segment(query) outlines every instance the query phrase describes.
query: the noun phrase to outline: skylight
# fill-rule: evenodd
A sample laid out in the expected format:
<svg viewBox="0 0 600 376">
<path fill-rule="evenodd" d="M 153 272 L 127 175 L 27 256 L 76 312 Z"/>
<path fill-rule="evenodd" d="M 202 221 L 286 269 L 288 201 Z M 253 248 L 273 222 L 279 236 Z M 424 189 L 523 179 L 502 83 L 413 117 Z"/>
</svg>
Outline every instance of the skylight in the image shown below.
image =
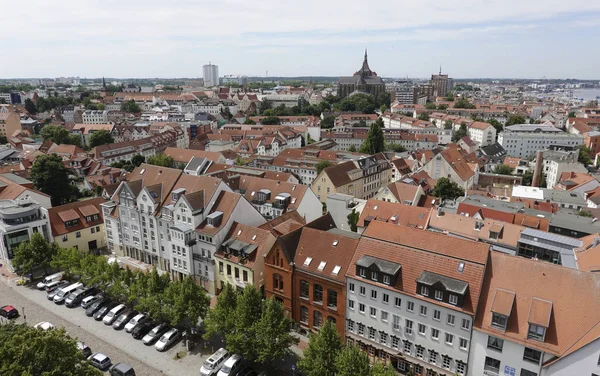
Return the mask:
<svg viewBox="0 0 600 376">
<path fill-rule="evenodd" d="M 377 210 L 378 206 L 376 204 L 373 209 L 376 210 Z"/>
<path fill-rule="evenodd" d="M 465 264 L 464 262 L 460 262 L 458 266 L 458 272 L 461 272 L 462 273 L 464 269 Z"/>
<path fill-rule="evenodd" d="M 307 257 L 304 263 L 304 266 L 309 266 L 312 261 L 312 257 Z"/>
<path fill-rule="evenodd" d="M 323 271 L 327 263 L 324 261 L 323 261 L 319 264 L 318 269 L 318 271 Z"/>
<path fill-rule="evenodd" d="M 238 236 L 241 234 L 242 230 L 238 230 L 237 235 Z"/>
<path fill-rule="evenodd" d="M 334 268 L 332 273 L 335 275 L 338 275 L 341 268 L 342 267 L 338 265 L 337 264 Z"/>
<path fill-rule="evenodd" d="M 333 246 L 337 246 L 339 242 L 338 240 L 334 240 L 333 242 Z"/>
<path fill-rule="evenodd" d="M 257 235 L 256 234 L 252 236 L 252 239 L 253 241 L 256 240 Z"/>
</svg>

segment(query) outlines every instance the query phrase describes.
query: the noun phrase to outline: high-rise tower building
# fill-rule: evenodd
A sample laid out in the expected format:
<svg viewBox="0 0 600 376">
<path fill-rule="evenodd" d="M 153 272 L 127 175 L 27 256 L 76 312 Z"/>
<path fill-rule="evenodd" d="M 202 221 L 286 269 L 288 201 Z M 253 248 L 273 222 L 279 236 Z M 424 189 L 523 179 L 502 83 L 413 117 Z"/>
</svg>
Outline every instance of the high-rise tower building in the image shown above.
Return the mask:
<svg viewBox="0 0 600 376">
<path fill-rule="evenodd" d="M 219 84 L 219 77 L 218 66 L 214 65 L 209 62 L 209 64 L 203 66 L 203 73 L 204 85 L 205 87 L 209 87 L 218 86 Z"/>
</svg>

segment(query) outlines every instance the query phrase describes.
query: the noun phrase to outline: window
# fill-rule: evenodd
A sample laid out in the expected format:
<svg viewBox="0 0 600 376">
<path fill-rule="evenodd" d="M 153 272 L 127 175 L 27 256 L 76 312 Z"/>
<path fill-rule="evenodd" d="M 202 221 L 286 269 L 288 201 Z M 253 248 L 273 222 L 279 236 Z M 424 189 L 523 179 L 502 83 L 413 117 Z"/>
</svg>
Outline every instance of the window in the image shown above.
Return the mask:
<svg viewBox="0 0 600 376">
<path fill-rule="evenodd" d="M 507 316 L 501 315 L 502 314 L 493 313 L 492 316 L 491 326 L 495 328 L 501 329 L 504 330 L 506 329 L 507 321 Z"/>
<path fill-rule="evenodd" d="M 365 305 L 363 303 L 359 303 L 359 312 L 364 314 L 365 312 Z"/>
<path fill-rule="evenodd" d="M 533 324 L 529 324 L 528 334 L 528 338 L 540 341 L 544 341 L 545 333 L 545 328 L 542 326 Z"/>
<path fill-rule="evenodd" d="M 384 284 L 389 285 L 390 283 L 390 276 L 386 275 L 383 275 L 383 282 Z"/>
<path fill-rule="evenodd" d="M 230 276 L 231 276 L 232 271 L 231 270 L 231 265 L 227 265 L 227 275 Z M 302 282 L 305 282 L 307 287 L 306 294 L 306 298 L 308 298 L 308 283 L 304 281 Z M 301 297 L 302 295 L 302 290 L 301 292 Z"/>
<path fill-rule="evenodd" d="M 355 291 L 355 287 L 354 283 L 349 283 L 349 291 L 354 293 Z"/>
<path fill-rule="evenodd" d="M 425 335 L 426 331 L 426 326 L 422 324 L 419 323 L 418 326 L 418 333 L 421 335 Z"/>
<path fill-rule="evenodd" d="M 461 328 L 465 330 L 469 330 L 470 328 L 470 320 L 468 319 L 464 319 L 463 317 L 462 321 Z"/>
<path fill-rule="evenodd" d="M 372 317 L 376 317 L 377 315 L 377 309 L 373 307 L 370 307 L 370 316 Z"/>
<path fill-rule="evenodd" d="M 364 333 L 365 325 L 361 323 L 359 323 L 358 326 L 358 333 L 359 335 L 364 336 Z"/>
<path fill-rule="evenodd" d="M 406 319 L 405 324 L 405 330 L 407 335 L 412 335 L 413 331 L 412 330 L 413 326 L 413 322 L 410 320 Z"/>
<path fill-rule="evenodd" d="M 273 277 L 274 289 L 282 291 L 284 287 L 283 277 L 282 276 L 278 274 L 274 274 Z M 221 262 L 220 263 L 221 265 Z"/>
<path fill-rule="evenodd" d="M 363 295 L 363 297 L 366 293 L 366 288 L 364 286 L 360 286 L 360 295 Z"/>
<path fill-rule="evenodd" d="M 395 336 L 393 336 L 391 337 L 392 343 L 392 348 L 396 349 L 397 351 L 399 348 L 399 338 Z"/>
<path fill-rule="evenodd" d="M 435 351 L 431 350 L 429 352 L 429 362 L 435 364 L 437 360 L 437 353 Z"/>
<path fill-rule="evenodd" d="M 374 281 L 378 281 L 378 273 L 374 271 L 372 271 L 371 274 L 371 279 Z"/>
<path fill-rule="evenodd" d="M 460 361 L 457 361 L 456 366 L 456 372 L 460 375 L 465 375 L 466 371 L 466 364 Z"/>
<path fill-rule="evenodd" d="M 416 356 L 421 359 L 423 359 L 424 355 L 424 350 L 426 349 L 422 346 L 418 345 L 415 346 L 416 350 Z"/>
<path fill-rule="evenodd" d="M 541 352 L 537 350 L 525 347 L 524 351 L 523 360 L 529 361 L 534 363 L 539 364 L 541 357 Z"/>
<path fill-rule="evenodd" d="M 224 268 L 223 262 L 219 262 L 219 273 L 222 274 L 223 274 L 223 266 Z"/>
<path fill-rule="evenodd" d="M 425 316 L 427 315 L 427 307 L 422 305 L 420 307 L 420 315 Z"/>
<path fill-rule="evenodd" d="M 354 332 L 354 323 L 355 325 L 354 321 L 350 320 L 348 320 L 347 323 L 347 327 L 348 331 L 353 332 Z"/>
<path fill-rule="evenodd" d="M 445 336 L 445 340 L 446 344 L 451 345 L 453 344 L 453 335 L 449 333 L 446 333 Z"/>
<path fill-rule="evenodd" d="M 453 326 L 454 326 L 455 322 L 455 316 L 451 314 L 448 314 L 447 317 L 447 324 Z"/>
<path fill-rule="evenodd" d="M 450 369 L 451 359 L 450 357 L 446 355 L 442 355 L 443 363 L 442 362 L 442 367 L 446 369 Z"/>
<path fill-rule="evenodd" d="M 395 299 L 395 306 L 399 308 L 401 307 L 401 298 L 397 297 Z"/>
<path fill-rule="evenodd" d="M 459 345 L 460 349 L 467 350 L 468 348 L 468 340 L 464 338 L 460 337 L 462 338 L 459 338 Z"/>
<path fill-rule="evenodd" d="M 439 321 L 441 317 L 441 312 L 438 310 L 434 310 L 433 319 Z"/>
<path fill-rule="evenodd" d="M 444 295 L 443 291 L 437 290 L 435 290 L 435 299 L 438 300 L 443 300 L 443 295 Z"/>
<path fill-rule="evenodd" d="M 408 301 L 407 306 L 407 311 L 412 312 L 414 311 L 414 303 L 410 301 Z"/>
<path fill-rule="evenodd" d="M 303 280 L 301 280 L 301 286 L 300 297 L 306 299 L 310 298 L 309 297 L 309 284 L 307 281 Z M 228 275 L 232 274 L 231 273 L 230 271 L 230 267 L 228 264 Z"/>
<path fill-rule="evenodd" d="M 388 344 L 387 343 L 387 333 L 383 332 L 380 332 L 380 343 L 384 345 Z"/>
<path fill-rule="evenodd" d="M 389 295 L 384 293 L 383 296 L 383 302 L 387 304 L 388 302 L 389 304 Z"/>
<path fill-rule="evenodd" d="M 66 235 L 65 234 L 62 238 L 62 241 L 65 242 L 68 240 L 68 236 Z"/>
<path fill-rule="evenodd" d="M 449 297 L 449 303 L 453 305 L 457 305 L 458 303 L 458 296 L 453 294 L 450 294 Z"/>
<path fill-rule="evenodd" d="M 488 348 L 502 352 L 503 348 L 503 339 L 491 336 L 488 336 L 487 346 Z"/>
<path fill-rule="evenodd" d="M 377 299 L 377 291 L 375 290 L 371 290 L 371 299 Z"/>
<path fill-rule="evenodd" d="M 375 328 L 369 327 L 369 333 L 368 337 L 369 339 L 374 340 L 375 338 L 376 332 Z"/>
<path fill-rule="evenodd" d="M 381 313 L 381 320 L 385 322 L 389 321 L 388 320 L 388 312 L 382 310 Z"/>
<path fill-rule="evenodd" d="M 309 315 L 308 308 L 304 306 L 301 306 L 301 310 L 300 321 L 301 323 L 308 324 L 308 317 Z"/>
<path fill-rule="evenodd" d="M 94 227 L 91 228 L 91 233 L 94 234 L 96 232 Z"/>
<path fill-rule="evenodd" d="M 314 327 L 318 328 L 322 326 L 323 320 L 322 313 L 316 310 L 313 313 L 313 327 Z"/>
<path fill-rule="evenodd" d="M 328 289 L 327 292 L 327 307 L 333 309 L 337 309 L 337 292 L 331 289 Z"/>
<path fill-rule="evenodd" d="M 421 295 L 428 296 L 429 294 L 429 290 L 427 286 L 421 286 L 421 287 L 420 291 Z"/>
<path fill-rule="evenodd" d="M 396 330 L 400 330 L 400 317 L 397 315 L 393 315 L 393 329 Z"/>
<path fill-rule="evenodd" d="M 437 340 L 439 339 L 439 330 L 435 328 L 431 328 L 431 335 L 432 339 Z"/>
<path fill-rule="evenodd" d="M 520 376 L 537 376 L 537 373 L 527 370 L 522 368 L 520 374 Z M 596 374 L 592 374 L 592 376 L 597 376 Z"/>
<path fill-rule="evenodd" d="M 490 371 L 495 373 L 499 373 L 500 367 L 500 361 L 490 357 L 486 357 L 485 360 L 484 366 L 484 370 Z"/>
<path fill-rule="evenodd" d="M 349 309 L 352 309 L 353 310 L 355 306 L 355 302 L 352 300 L 348 300 L 348 305 Z"/>
<path fill-rule="evenodd" d="M 359 272 L 360 277 L 364 277 L 362 278 L 366 277 L 366 270 L 364 268 L 360 268 L 359 271 Z"/>
<path fill-rule="evenodd" d="M 315 303 L 322 304 L 323 291 L 322 286 L 318 284 L 314 284 L 313 287 L 313 300 Z"/>
<path fill-rule="evenodd" d="M 405 353 L 409 353 L 410 354 L 412 346 L 412 343 L 409 341 L 404 341 L 404 351 Z"/>
</svg>

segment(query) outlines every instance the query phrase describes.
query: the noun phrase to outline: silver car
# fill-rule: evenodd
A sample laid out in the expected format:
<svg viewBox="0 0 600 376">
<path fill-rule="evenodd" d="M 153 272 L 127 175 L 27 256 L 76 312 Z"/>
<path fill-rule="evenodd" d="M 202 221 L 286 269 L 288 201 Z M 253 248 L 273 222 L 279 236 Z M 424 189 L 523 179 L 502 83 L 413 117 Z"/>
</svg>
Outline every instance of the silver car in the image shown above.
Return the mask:
<svg viewBox="0 0 600 376">
<path fill-rule="evenodd" d="M 181 333 L 178 329 L 174 328 L 173 328 L 167 332 L 156 342 L 155 346 L 156 350 L 160 351 L 164 351 L 165 350 L 174 343 L 181 337 Z"/>
</svg>

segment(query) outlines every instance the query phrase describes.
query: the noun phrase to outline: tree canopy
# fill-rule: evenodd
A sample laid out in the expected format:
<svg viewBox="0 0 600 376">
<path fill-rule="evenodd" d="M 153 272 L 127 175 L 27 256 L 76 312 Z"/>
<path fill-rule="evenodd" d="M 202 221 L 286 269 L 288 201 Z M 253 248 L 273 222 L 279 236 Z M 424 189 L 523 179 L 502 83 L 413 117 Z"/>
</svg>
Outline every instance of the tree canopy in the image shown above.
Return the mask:
<svg viewBox="0 0 600 376">
<path fill-rule="evenodd" d="M 61 158 L 55 154 L 50 155 L 41 155 L 37 157 L 30 171 L 31 177 L 35 188 L 51 197 L 52 206 L 57 206 L 68 203 L 78 198 L 79 192 L 77 188 L 69 183 L 69 172 L 63 163 Z"/>
<path fill-rule="evenodd" d="M 0 374 L 4 376 L 19 376 L 30 375 L 51 376 L 55 375 L 68 376 L 101 376 L 102 372 L 94 368 L 88 363 L 77 347 L 75 339 L 70 338 L 64 329 L 41 330 L 23 324 L 19 325 L 10 324 L 8 325 L 0 325 L 0 366 Z"/>
<path fill-rule="evenodd" d="M 504 164 L 499 164 L 494 168 L 492 172 L 495 174 L 506 175 L 512 175 L 514 172 L 514 168 Z"/>
<path fill-rule="evenodd" d="M 169 167 L 170 168 L 174 166 L 174 162 L 173 158 L 162 153 L 151 156 L 147 159 L 147 163 L 153 165 L 165 167 Z"/>
<path fill-rule="evenodd" d="M 324 169 L 332 165 L 331 162 L 327 161 L 328 160 L 323 160 L 316 164 L 315 167 L 317 171 L 317 175 L 321 173 Z"/>
<path fill-rule="evenodd" d="M 323 118 L 320 123 L 322 129 L 328 129 L 333 128 L 335 121 L 335 116 L 331 115 L 328 115 Z"/>
<path fill-rule="evenodd" d="M 370 114 L 374 113 L 376 108 L 380 107 L 382 103 L 378 105 L 377 104 L 374 97 L 372 95 L 359 93 L 347 97 L 333 104 L 334 110 L 339 111 L 353 111 Z"/>
<path fill-rule="evenodd" d="M 441 177 L 438 181 L 432 193 L 434 196 L 438 197 L 443 200 L 448 199 L 453 200 L 459 197 L 464 195 L 464 189 L 456 183 L 445 177 Z"/>
<path fill-rule="evenodd" d="M 371 126 L 368 132 L 367 137 L 365 141 L 361 146 L 359 150 L 361 153 L 370 154 L 374 154 L 379 153 L 385 151 L 385 142 L 382 128 L 384 127 L 382 119 L 378 118 Z"/>
<path fill-rule="evenodd" d="M 136 101 L 132 99 L 123 103 L 122 102 L 121 109 L 122 111 L 130 113 L 140 113 L 141 111 L 139 105 L 135 102 Z"/>
<path fill-rule="evenodd" d="M 476 107 L 475 105 L 468 101 L 469 100 L 463 97 L 454 103 L 454 108 L 461 109 L 475 109 Z"/>
<path fill-rule="evenodd" d="M 518 124 L 525 124 L 526 122 L 526 118 L 520 115 L 510 115 L 505 124 L 507 126 Z"/>
<path fill-rule="evenodd" d="M 92 133 L 89 139 L 90 147 L 93 148 L 97 146 L 114 143 L 114 139 L 113 137 L 108 130 L 99 130 L 99 131 Z"/>
<path fill-rule="evenodd" d="M 468 135 L 467 129 L 465 123 L 461 124 L 459 129 L 453 132 L 452 139 L 453 142 L 457 142 L 458 141 L 462 138 Z"/>
<path fill-rule="evenodd" d="M 317 333 L 310 333 L 308 346 L 304 351 L 304 356 L 298 361 L 298 365 L 305 376 L 336 376 L 336 359 L 342 348 L 341 338 L 334 324 L 330 320 L 325 320 L 324 324 Z"/>
<path fill-rule="evenodd" d="M 352 232 L 356 232 L 357 230 L 357 223 L 359 219 L 360 215 L 359 211 L 358 213 L 353 207 L 351 214 L 350 212 L 347 217 L 349 227 Z"/>
<path fill-rule="evenodd" d="M 497 133 L 499 133 L 503 131 L 503 125 L 497 120 L 493 118 L 492 118 L 488 120 L 488 123 L 492 125 L 496 130 Z"/>
<path fill-rule="evenodd" d="M 591 151 L 589 148 L 584 145 L 581 145 L 576 148 L 579 150 L 578 162 L 583 164 L 585 166 L 591 165 L 593 162 L 591 158 Z"/>
<path fill-rule="evenodd" d="M 27 98 L 25 101 L 24 106 L 25 104 L 25 109 L 31 114 L 36 114 L 37 112 L 37 108 L 36 106 L 31 99 Z"/>
<path fill-rule="evenodd" d="M 49 267 L 52 260 L 58 253 L 59 248 L 55 242 L 50 243 L 46 240 L 41 233 L 37 232 L 32 234 L 31 238 L 27 241 L 21 242 L 15 250 L 14 248 L 14 256 L 12 260 L 13 266 L 23 274 L 31 273 L 31 272 L 35 266 L 43 267 L 45 271 Z"/>
<path fill-rule="evenodd" d="M 44 140 L 50 140 L 58 145 L 63 144 L 67 144 L 81 146 L 81 137 L 76 134 L 72 134 L 65 128 L 61 126 L 50 125 L 46 125 L 41 129 L 40 134 Z"/>
</svg>

